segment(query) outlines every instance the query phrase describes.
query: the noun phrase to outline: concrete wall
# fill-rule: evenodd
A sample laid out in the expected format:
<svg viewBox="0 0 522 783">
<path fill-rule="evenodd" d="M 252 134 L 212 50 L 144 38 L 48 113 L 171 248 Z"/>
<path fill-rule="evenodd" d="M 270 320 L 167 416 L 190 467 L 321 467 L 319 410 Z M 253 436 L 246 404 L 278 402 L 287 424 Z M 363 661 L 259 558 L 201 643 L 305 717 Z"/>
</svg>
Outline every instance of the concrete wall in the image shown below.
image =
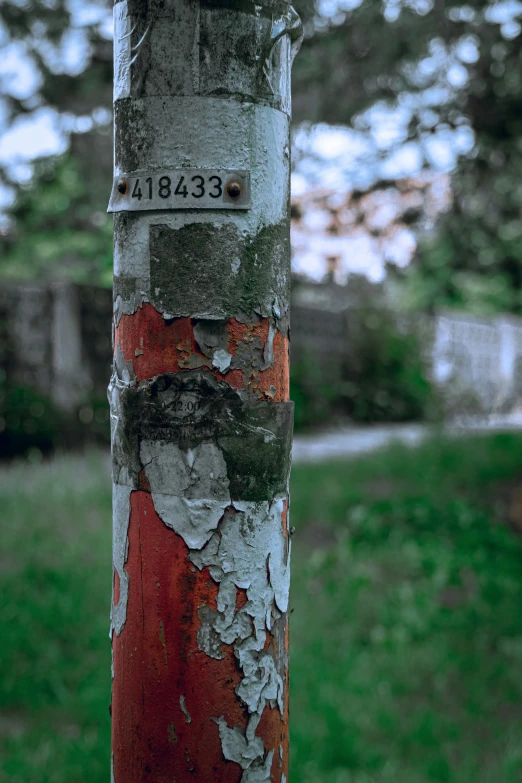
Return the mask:
<svg viewBox="0 0 522 783">
<path fill-rule="evenodd" d="M 32 388 L 49 397 L 61 410 L 72 411 L 88 399 L 105 397 L 111 363 L 111 333 L 112 297 L 110 291 L 92 286 L 79 286 L 67 283 L 46 284 L 3 284 L 0 293 L 0 379 L 12 386 Z"/>
<path fill-rule="evenodd" d="M 47 284 L 3 284 L 0 293 L 0 381 L 27 388 L 34 388 L 48 396 L 62 409 L 72 411 L 89 399 L 105 397 L 111 362 L 111 326 L 112 298 L 109 290 L 66 283 Z M 445 312 L 428 321 L 423 319 L 427 353 L 434 381 L 444 389 L 451 418 L 497 422 L 522 420 L 522 319 L 509 316 L 482 319 L 452 312 Z M 308 301 L 294 302 L 292 313 L 292 359 L 298 359 L 312 352 L 320 359 L 349 351 L 349 333 L 357 314 L 357 308 L 344 309 L 336 308 L 325 316 L 323 300 L 316 297 Z"/>
</svg>

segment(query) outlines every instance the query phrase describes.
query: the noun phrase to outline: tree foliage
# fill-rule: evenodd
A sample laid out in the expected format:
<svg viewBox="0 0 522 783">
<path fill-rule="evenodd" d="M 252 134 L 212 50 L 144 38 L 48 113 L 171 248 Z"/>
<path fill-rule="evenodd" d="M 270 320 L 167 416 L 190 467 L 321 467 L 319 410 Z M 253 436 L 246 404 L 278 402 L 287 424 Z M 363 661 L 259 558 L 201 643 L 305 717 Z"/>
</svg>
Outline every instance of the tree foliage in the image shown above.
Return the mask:
<svg viewBox="0 0 522 783">
<path fill-rule="evenodd" d="M 460 158 L 454 176 L 455 204 L 436 235 L 423 239 L 416 262 L 402 276 L 408 303 L 426 309 L 449 304 L 477 311 L 509 310 L 522 313 L 522 53 L 519 18 L 522 14 L 522 5 L 508 0 L 471 0 L 465 4 L 449 0 L 334 0 L 302 0 L 296 4 L 305 22 L 306 39 L 293 68 L 294 123 L 329 122 L 372 132 L 371 106 L 398 107 L 406 118 L 404 132 L 397 137 L 397 145 L 415 141 L 426 151 L 425 166 L 430 164 L 430 140 L 466 132 L 475 139 Z M 110 139 L 96 126 L 90 134 L 74 135 L 70 151 L 63 159 L 36 168 L 33 191 L 21 191 L 12 213 L 11 228 L 2 244 L 3 270 L 10 275 L 24 264 L 33 266 L 29 274 L 62 274 L 65 258 L 77 257 L 80 266 L 73 276 L 97 274 L 107 281 L 108 224 L 97 225 L 106 203 L 111 169 L 100 164 L 110 159 Z M 46 104 L 61 112 L 92 116 L 98 106 L 110 107 L 111 75 L 110 43 L 100 34 L 99 22 L 83 25 L 89 48 L 86 68 L 80 76 L 65 72 L 50 55 L 77 26 L 71 0 L 37 1 L 6 0 L 0 6 L 0 21 L 9 40 L 23 42 L 42 77 L 35 97 L 6 96 L 11 120 Z M 64 180 L 75 170 L 77 190 L 72 195 Z M 49 194 L 64 188 L 64 199 L 53 202 Z M 45 237 L 50 225 L 55 239 L 50 244 Z M 69 206 L 61 211 L 55 206 L 69 198 Z M 39 246 L 47 248 L 45 263 Z"/>
<path fill-rule="evenodd" d="M 52 278 L 96 281 L 110 285 L 111 251 L 110 221 L 105 213 L 112 158 L 110 111 L 112 96 L 112 44 L 102 33 L 101 25 L 109 12 L 107 0 L 91 0 L 87 3 L 64 0 L 5 0 L 0 5 L 0 39 L 15 65 L 15 73 L 4 73 L 0 108 L 5 132 L 44 107 L 52 111 L 66 136 L 71 128 L 68 151 L 61 157 L 37 160 L 30 183 L 16 181 L 16 166 L 0 165 L 0 184 L 14 186 L 16 198 L 9 212 L 9 226 L 0 237 L 0 273 L 5 279 Z M 16 65 L 25 61 L 27 68 L 25 74 L 16 74 Z"/>
<path fill-rule="evenodd" d="M 59 159 L 44 160 L 36 164 L 34 186 L 20 191 L 12 212 L 12 227 L 3 238 L 2 247 L 1 275 L 5 279 L 55 279 L 87 282 L 110 286 L 112 279 L 112 222 L 106 213 L 105 194 L 106 188 L 97 189 L 92 177 L 86 175 L 86 162 L 73 143 L 71 150 Z"/>
<path fill-rule="evenodd" d="M 296 119 L 365 125 L 364 111 L 376 103 L 408 107 L 410 114 L 407 133 L 400 143 L 410 140 L 425 141 L 438 134 L 469 127 L 476 138 L 468 154 L 461 157 L 454 175 L 454 205 L 437 235 L 423 240 L 416 262 L 404 275 L 408 302 L 425 310 L 448 304 L 479 312 L 506 310 L 522 313 L 522 52 L 519 21 L 522 11 L 521 3 L 475 1 L 471 2 L 406 0 L 402 2 L 363 2 L 353 10 L 342 14 L 307 39 L 295 67 Z"/>
<path fill-rule="evenodd" d="M 29 112 L 42 105 L 50 106 L 61 111 L 83 114 L 97 107 L 110 105 L 112 89 L 112 44 L 102 35 L 101 24 L 108 13 L 109 0 L 90 0 L 86 3 L 69 0 L 4 0 L 0 5 L 0 35 L 5 48 L 16 47 L 36 72 L 35 90 L 28 96 L 12 85 L 3 91 L 2 98 L 11 119 Z M 75 50 L 75 63 L 73 65 L 65 52 Z M 78 50 L 82 48 L 83 56 L 78 60 Z M 74 73 L 83 65 L 82 73 Z"/>
</svg>

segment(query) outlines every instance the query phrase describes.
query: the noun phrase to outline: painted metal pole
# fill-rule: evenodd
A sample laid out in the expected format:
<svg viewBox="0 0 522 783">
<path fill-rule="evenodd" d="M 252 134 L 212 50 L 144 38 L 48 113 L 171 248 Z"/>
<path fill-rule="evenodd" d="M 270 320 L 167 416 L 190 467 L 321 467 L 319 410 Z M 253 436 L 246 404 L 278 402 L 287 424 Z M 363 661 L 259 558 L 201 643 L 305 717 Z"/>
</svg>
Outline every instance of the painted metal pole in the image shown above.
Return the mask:
<svg viewBox="0 0 522 783">
<path fill-rule="evenodd" d="M 288 486 L 293 409 L 289 399 L 289 177 L 290 67 L 303 33 L 295 10 L 281 0 L 123 0 L 115 3 L 115 176 L 109 210 L 115 212 L 114 369 L 109 389 L 113 440 L 113 592 L 111 630 L 113 657 L 112 734 L 112 774 L 114 783 L 284 783 L 288 777 L 288 648 L 287 615 L 289 580 Z"/>
</svg>

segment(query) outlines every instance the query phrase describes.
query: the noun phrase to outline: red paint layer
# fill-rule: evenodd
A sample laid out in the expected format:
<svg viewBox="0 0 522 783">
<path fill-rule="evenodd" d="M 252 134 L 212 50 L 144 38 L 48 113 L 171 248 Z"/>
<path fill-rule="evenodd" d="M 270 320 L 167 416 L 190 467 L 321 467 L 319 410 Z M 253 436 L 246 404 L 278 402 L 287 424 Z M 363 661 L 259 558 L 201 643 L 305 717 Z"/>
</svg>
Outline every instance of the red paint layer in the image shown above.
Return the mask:
<svg viewBox="0 0 522 783">
<path fill-rule="evenodd" d="M 188 560 L 189 551 L 182 538 L 165 526 L 155 511 L 144 471 L 139 476 L 139 489 L 131 494 L 128 559 L 125 567 L 129 577 L 128 617 L 120 636 L 113 635 L 114 668 L 113 693 L 113 746 L 115 783 L 239 783 L 243 772 L 238 764 L 224 760 L 216 719 L 223 715 L 228 725 L 246 728 L 249 715 L 234 692 L 242 677 L 231 645 L 223 645 L 223 660 L 215 660 L 198 649 L 197 634 L 201 624 L 197 611 L 204 605 L 215 611 L 218 588 L 206 568 L 200 572 Z M 236 369 L 223 374 L 212 368 L 194 338 L 194 324 L 190 318 L 178 318 L 167 321 L 148 303 L 129 316 L 123 315 L 115 333 L 115 343 L 132 366 L 139 382 L 164 373 L 204 368 L 236 389 L 247 389 L 254 398 L 281 401 L 289 399 L 289 341 L 278 331 L 273 339 L 273 365 L 264 371 L 254 366 L 265 358 L 270 325 L 268 318 L 249 326 L 231 318 L 227 323 L 229 354 L 252 358 L 247 371 Z M 288 777 L 288 691 L 286 687 L 283 719 L 277 709 L 265 708 L 257 733 L 263 739 L 266 751 L 275 750 L 270 781 L 280 783 L 283 772 Z M 288 636 L 282 624 L 279 633 L 267 635 L 266 649 L 272 653 L 286 684 Z M 246 590 L 238 590 L 236 606 L 239 610 L 247 601 Z M 114 575 L 114 592 L 116 604 L 120 593 L 119 577 Z M 287 524 L 286 505 L 282 521 L 285 536 Z M 280 758 L 280 745 L 284 750 L 284 759 Z M 190 720 L 182 709 L 182 699 Z"/>
<path fill-rule="evenodd" d="M 188 317 L 177 318 L 167 321 L 162 316 L 150 303 L 146 303 L 132 315 L 123 315 L 115 331 L 115 341 L 122 351 L 126 362 L 131 362 L 139 382 L 167 372 L 173 373 L 201 367 L 210 371 L 218 380 L 224 380 L 236 389 L 248 389 L 256 398 L 283 401 L 289 399 L 289 340 L 278 331 L 273 342 L 274 363 L 264 371 L 252 366 L 247 373 L 237 369 L 222 374 L 213 368 L 209 359 L 201 352 L 194 336 L 192 319 Z M 245 325 L 233 318 L 226 323 L 229 336 L 228 351 L 234 357 L 240 349 L 246 355 L 250 350 L 253 355 L 264 356 L 269 330 L 269 318 L 262 319 L 254 325 Z"/>
<path fill-rule="evenodd" d="M 223 646 L 224 660 L 215 660 L 198 649 L 197 632 L 200 625 L 197 608 L 205 604 L 215 609 L 218 589 L 206 569 L 200 572 L 187 559 L 188 550 L 182 538 L 166 527 L 155 512 L 150 494 L 144 491 L 134 491 L 131 496 L 128 561 L 125 567 L 129 575 L 129 594 L 126 623 L 119 637 L 113 634 L 114 667 L 113 696 L 113 746 L 115 783 L 227 783 L 240 783 L 241 770 L 238 764 L 224 760 L 217 725 L 212 719 L 223 715 L 230 726 L 246 726 L 246 715 L 234 691 L 241 678 L 231 646 Z M 190 724 L 180 705 L 182 695 L 191 718 Z"/>
<path fill-rule="evenodd" d="M 114 606 L 118 605 L 120 598 L 120 580 L 118 572 L 113 568 L 113 602 Z"/>
</svg>

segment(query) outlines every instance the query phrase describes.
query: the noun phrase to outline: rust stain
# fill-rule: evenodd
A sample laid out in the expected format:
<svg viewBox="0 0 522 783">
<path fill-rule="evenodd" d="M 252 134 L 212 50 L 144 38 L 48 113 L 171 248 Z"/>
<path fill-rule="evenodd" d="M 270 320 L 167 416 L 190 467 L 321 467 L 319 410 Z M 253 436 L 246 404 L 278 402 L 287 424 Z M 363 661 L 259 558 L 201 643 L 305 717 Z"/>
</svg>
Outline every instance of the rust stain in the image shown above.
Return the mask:
<svg viewBox="0 0 522 783">
<path fill-rule="evenodd" d="M 150 492 L 151 490 L 149 481 L 146 475 L 145 469 L 142 469 L 138 475 L 138 485 L 140 489 Z"/>
<path fill-rule="evenodd" d="M 273 365 L 265 370 L 260 370 L 254 388 L 259 394 L 268 396 L 276 402 L 289 400 L 290 394 L 289 348 L 289 340 L 279 332 L 277 332 L 274 339 L 273 349 L 274 359 Z"/>
<path fill-rule="evenodd" d="M 236 613 L 247 603 L 248 599 L 247 594 L 247 590 L 243 588 L 236 588 Z"/>
<path fill-rule="evenodd" d="M 117 606 L 120 600 L 120 578 L 118 573 L 116 569 L 113 569 L 113 602 L 114 606 Z"/>
<path fill-rule="evenodd" d="M 168 321 L 149 303 L 145 303 L 132 315 L 123 315 L 115 331 L 115 343 L 120 347 L 126 362 L 132 362 L 136 377 L 139 382 L 164 373 L 203 368 L 209 371 L 220 380 L 226 380 L 233 388 L 246 390 L 258 399 L 265 398 L 276 402 L 289 400 L 289 340 L 278 331 L 273 339 L 273 352 L 274 360 L 272 366 L 263 370 L 256 367 L 234 368 L 222 373 L 212 366 L 212 361 L 202 353 L 194 336 L 194 326 L 191 317 L 174 318 Z M 262 362 L 269 335 L 270 319 L 264 318 L 253 324 L 243 324 L 232 317 L 226 324 L 229 335 L 228 351 L 233 357 L 246 348 L 253 354 L 253 345 L 259 346 L 259 361 Z"/>
<path fill-rule="evenodd" d="M 283 773 L 288 778 L 288 697 L 286 693 L 285 698 L 285 716 L 282 718 L 277 708 L 265 708 L 256 733 L 263 739 L 267 751 L 274 750 L 274 756 L 272 766 L 270 779 L 271 783 L 281 783 Z M 279 750 L 280 745 L 283 745 L 284 753 L 282 763 L 281 762 Z"/>
<path fill-rule="evenodd" d="M 163 649 L 165 664 L 165 665 L 168 670 L 168 666 L 167 649 L 165 639 L 165 632 L 164 628 L 163 621 L 160 621 L 160 627 L 159 636 Z"/>
</svg>

